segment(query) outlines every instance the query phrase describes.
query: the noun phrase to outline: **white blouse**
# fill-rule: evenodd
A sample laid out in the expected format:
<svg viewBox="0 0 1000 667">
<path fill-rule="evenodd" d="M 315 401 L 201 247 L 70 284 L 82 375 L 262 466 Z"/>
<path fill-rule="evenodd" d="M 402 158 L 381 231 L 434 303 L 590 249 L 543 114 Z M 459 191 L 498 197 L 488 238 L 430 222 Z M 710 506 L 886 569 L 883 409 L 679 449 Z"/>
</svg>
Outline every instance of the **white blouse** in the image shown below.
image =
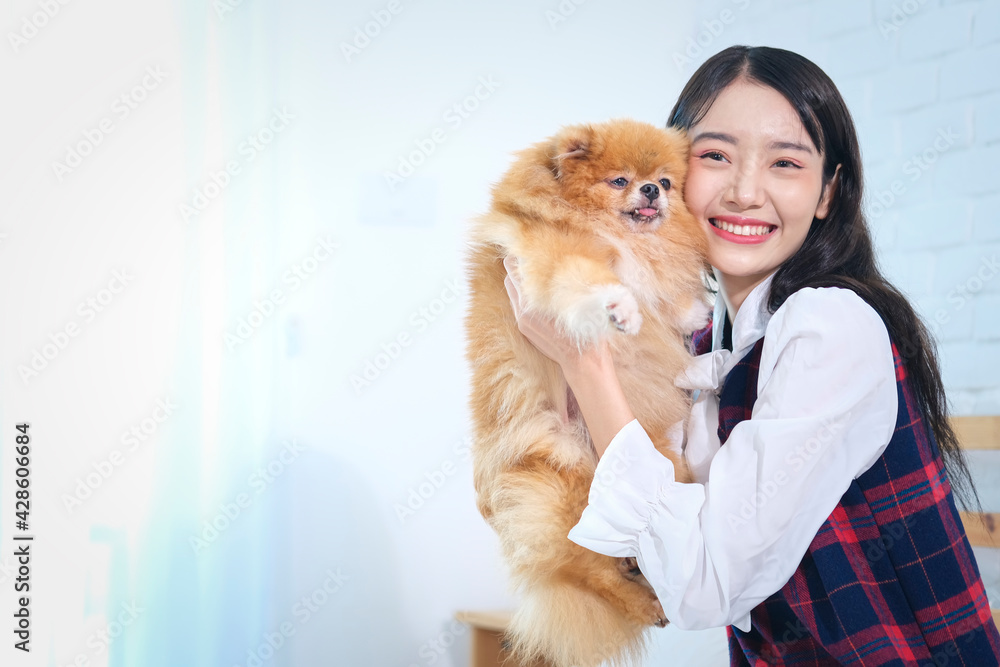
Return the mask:
<svg viewBox="0 0 1000 667">
<path fill-rule="evenodd" d="M 677 386 L 697 390 L 682 449 L 696 483 L 675 482 L 673 463 L 658 452 L 636 419 L 621 429 L 599 461 L 586 510 L 568 538 L 585 548 L 614 557 L 634 556 L 655 591 L 670 622 L 681 629 L 692 630 L 733 625 L 748 632 L 751 610 L 789 581 L 816 534 L 854 479 L 870 468 L 881 455 L 893 434 L 898 411 L 894 362 L 887 330 L 876 311 L 851 290 L 836 287 L 804 288 L 792 294 L 772 316 L 765 302 L 773 273 L 746 297 L 732 326 L 733 353 L 721 347 L 726 312 L 723 298 L 717 298 L 713 316 L 713 351 L 694 358 L 685 374 L 674 381 Z M 758 395 L 750 418 L 736 425 L 722 448 L 718 436 L 718 393 L 729 371 L 762 336 L 766 334 L 759 366 Z"/>
</svg>

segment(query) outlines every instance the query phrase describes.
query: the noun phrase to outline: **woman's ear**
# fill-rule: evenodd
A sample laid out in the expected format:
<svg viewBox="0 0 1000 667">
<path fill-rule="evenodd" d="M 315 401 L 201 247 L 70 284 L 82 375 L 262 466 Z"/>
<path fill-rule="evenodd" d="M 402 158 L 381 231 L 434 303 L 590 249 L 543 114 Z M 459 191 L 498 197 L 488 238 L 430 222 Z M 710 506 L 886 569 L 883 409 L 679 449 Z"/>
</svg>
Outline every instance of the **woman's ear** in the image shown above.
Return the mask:
<svg viewBox="0 0 1000 667">
<path fill-rule="evenodd" d="M 824 186 L 819 203 L 815 212 L 814 217 L 818 219 L 824 219 L 828 215 L 832 199 L 836 192 L 839 179 L 839 173 L 842 165 L 838 163 L 834 174 Z"/>
</svg>

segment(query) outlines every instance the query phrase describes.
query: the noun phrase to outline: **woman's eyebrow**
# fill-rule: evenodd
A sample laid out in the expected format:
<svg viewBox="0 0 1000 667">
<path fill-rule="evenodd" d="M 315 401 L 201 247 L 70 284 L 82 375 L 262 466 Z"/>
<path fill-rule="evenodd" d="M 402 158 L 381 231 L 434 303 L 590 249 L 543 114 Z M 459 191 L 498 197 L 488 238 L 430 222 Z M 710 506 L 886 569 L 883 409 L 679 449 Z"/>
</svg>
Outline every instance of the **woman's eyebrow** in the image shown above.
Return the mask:
<svg viewBox="0 0 1000 667">
<path fill-rule="evenodd" d="M 696 135 L 692 141 L 692 144 L 705 140 L 715 140 L 734 145 L 738 145 L 738 139 L 733 135 L 721 132 L 716 132 L 706 131 Z M 814 153 L 813 149 L 809 146 L 798 142 L 788 141 L 773 141 L 768 144 L 769 150 L 799 150 L 810 154 Z"/>
<path fill-rule="evenodd" d="M 796 150 L 803 151 L 810 154 L 814 152 L 812 148 L 806 145 L 797 142 L 781 141 L 776 141 L 769 144 L 769 148 L 773 150 Z"/>
<path fill-rule="evenodd" d="M 701 132 L 692 141 L 693 144 L 703 140 L 716 140 L 734 145 L 738 144 L 737 139 L 732 135 L 719 132 Z"/>
</svg>

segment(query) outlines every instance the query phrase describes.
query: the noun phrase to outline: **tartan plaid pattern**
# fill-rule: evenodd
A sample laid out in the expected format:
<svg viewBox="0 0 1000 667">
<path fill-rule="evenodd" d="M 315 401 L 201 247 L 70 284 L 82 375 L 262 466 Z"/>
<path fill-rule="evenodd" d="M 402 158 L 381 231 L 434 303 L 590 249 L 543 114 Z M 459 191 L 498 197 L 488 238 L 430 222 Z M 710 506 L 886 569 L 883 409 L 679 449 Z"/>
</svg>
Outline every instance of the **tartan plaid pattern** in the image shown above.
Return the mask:
<svg viewBox="0 0 1000 667">
<path fill-rule="evenodd" d="M 713 323 L 710 318 L 707 325 L 704 329 L 697 330 L 692 333 L 692 347 L 696 356 L 711 352 L 713 333 Z"/>
<path fill-rule="evenodd" d="M 923 422 L 896 345 L 892 343 L 899 403 L 896 428 L 883 455 L 860 477 L 854 481 L 818 532 L 790 581 L 751 611 L 752 628 L 748 633 L 727 625 L 731 666 L 789 665 L 936 666 L 953 665 L 984 667 L 1000 665 L 1000 636 L 994 623 L 976 562 L 964 530 L 933 433 Z M 724 443 L 735 424 L 752 416 L 763 337 L 727 376 L 720 394 L 720 441 Z M 711 324 L 693 337 L 696 350 L 711 351 Z"/>
<path fill-rule="evenodd" d="M 718 433 L 720 445 L 724 445 L 731 431 L 739 422 L 750 418 L 753 405 L 756 399 L 757 380 L 764 339 L 761 337 L 725 378 L 719 397 L 719 420 Z"/>
</svg>

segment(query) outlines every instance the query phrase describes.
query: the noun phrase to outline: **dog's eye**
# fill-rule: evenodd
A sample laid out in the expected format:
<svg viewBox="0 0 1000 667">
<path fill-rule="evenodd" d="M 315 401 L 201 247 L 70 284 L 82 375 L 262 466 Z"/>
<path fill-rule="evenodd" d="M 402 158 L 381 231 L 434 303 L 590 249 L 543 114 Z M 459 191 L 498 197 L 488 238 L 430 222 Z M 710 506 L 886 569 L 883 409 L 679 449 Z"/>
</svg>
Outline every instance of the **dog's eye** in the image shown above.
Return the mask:
<svg viewBox="0 0 1000 667">
<path fill-rule="evenodd" d="M 628 180 L 624 177 L 620 177 L 610 181 L 611 185 L 617 188 L 624 188 L 628 184 Z"/>
<path fill-rule="evenodd" d="M 669 179 L 665 178 L 659 181 L 659 182 L 665 192 L 671 188 L 671 182 Z"/>
</svg>

